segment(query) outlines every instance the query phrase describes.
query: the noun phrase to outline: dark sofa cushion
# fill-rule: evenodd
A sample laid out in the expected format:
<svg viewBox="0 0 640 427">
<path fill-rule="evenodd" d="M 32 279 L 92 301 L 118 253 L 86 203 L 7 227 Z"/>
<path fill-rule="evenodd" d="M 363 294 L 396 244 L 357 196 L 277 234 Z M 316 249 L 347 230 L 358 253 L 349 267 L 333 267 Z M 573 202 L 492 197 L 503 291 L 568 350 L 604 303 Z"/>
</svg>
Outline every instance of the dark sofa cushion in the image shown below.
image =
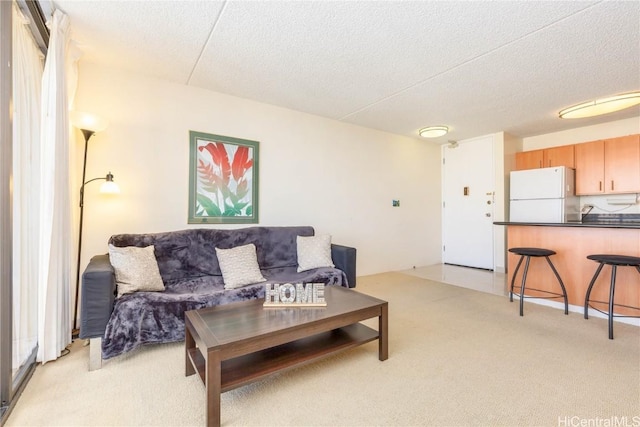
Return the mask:
<svg viewBox="0 0 640 427">
<path fill-rule="evenodd" d="M 222 276 L 216 255 L 215 248 L 227 249 L 252 243 L 256 246 L 258 260 L 261 270 L 297 266 L 296 236 L 314 236 L 314 227 L 307 226 L 291 227 L 251 227 L 236 229 L 190 229 L 159 233 L 137 234 L 119 234 L 111 237 L 109 243 L 117 247 L 130 246 L 144 247 L 151 245 L 155 245 L 155 253 L 160 273 L 165 284 L 169 281 L 210 275 Z"/>
</svg>

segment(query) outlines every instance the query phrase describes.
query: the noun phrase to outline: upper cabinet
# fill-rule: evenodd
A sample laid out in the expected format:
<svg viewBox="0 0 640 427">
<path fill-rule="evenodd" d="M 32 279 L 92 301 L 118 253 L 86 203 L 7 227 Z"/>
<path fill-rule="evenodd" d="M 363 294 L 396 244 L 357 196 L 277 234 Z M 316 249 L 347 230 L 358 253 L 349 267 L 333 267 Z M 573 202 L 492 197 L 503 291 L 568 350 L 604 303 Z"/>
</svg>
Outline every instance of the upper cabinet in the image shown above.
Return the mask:
<svg viewBox="0 0 640 427">
<path fill-rule="evenodd" d="M 575 162 L 574 145 L 564 145 L 566 146 L 561 146 L 550 148 L 543 150 L 544 154 L 544 167 L 567 166 L 565 167 L 576 168 Z"/>
<path fill-rule="evenodd" d="M 603 182 L 604 180 L 604 140 L 578 144 L 575 147 L 576 171 L 576 195 L 600 194 L 604 192 Z"/>
<path fill-rule="evenodd" d="M 628 136 L 605 140 L 605 193 L 619 193 L 640 192 L 640 135 L 632 135 Z"/>
<path fill-rule="evenodd" d="M 576 187 L 576 195 L 608 194 L 640 192 L 640 134 L 578 144 L 575 145 Z"/>
<path fill-rule="evenodd" d="M 543 162 L 543 150 L 531 150 L 533 151 L 528 151 L 516 153 L 516 170 L 524 170 L 529 169 L 542 168 Z"/>
<path fill-rule="evenodd" d="M 564 145 L 566 146 L 561 146 L 544 149 L 528 151 L 516 153 L 516 170 L 520 170 L 560 166 L 564 166 L 572 168 L 576 167 L 574 155 L 574 145 Z"/>
</svg>

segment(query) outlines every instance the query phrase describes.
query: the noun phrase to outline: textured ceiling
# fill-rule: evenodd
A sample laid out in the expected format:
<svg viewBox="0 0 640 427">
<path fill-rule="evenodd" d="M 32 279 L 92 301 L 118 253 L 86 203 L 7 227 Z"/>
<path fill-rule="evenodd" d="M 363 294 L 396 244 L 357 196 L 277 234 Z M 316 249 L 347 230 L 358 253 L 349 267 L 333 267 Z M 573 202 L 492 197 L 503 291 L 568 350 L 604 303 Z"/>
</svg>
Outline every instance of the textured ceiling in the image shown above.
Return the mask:
<svg viewBox="0 0 640 427">
<path fill-rule="evenodd" d="M 520 138 L 631 117 L 640 117 L 640 106 L 593 119 L 559 120 L 556 112 L 566 106 L 604 96 L 640 89 L 640 1 L 583 2 L 579 1 L 466 2 L 456 1 L 59 1 L 40 0 L 47 14 L 55 6 L 70 16 L 73 37 L 85 53 L 82 60 L 220 92 L 415 138 L 421 126 L 447 124 L 452 132 L 433 141 L 442 143 L 504 130 Z"/>
</svg>

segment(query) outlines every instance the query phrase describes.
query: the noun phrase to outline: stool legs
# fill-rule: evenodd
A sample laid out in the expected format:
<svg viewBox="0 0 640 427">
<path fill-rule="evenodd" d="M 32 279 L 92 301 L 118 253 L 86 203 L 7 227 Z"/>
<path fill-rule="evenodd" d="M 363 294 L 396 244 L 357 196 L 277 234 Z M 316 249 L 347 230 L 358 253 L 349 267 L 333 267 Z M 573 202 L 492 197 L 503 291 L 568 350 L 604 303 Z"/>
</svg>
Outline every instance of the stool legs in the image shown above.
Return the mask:
<svg viewBox="0 0 640 427">
<path fill-rule="evenodd" d="M 586 296 L 585 295 L 584 314 L 584 318 L 588 320 L 588 303 L 590 299 L 590 295 L 595 282 L 604 266 L 604 264 L 600 263 L 587 289 Z"/>
<path fill-rule="evenodd" d="M 520 267 L 524 258 L 524 256 L 521 256 L 515 270 L 513 275 L 512 278 L 510 289 L 510 302 L 513 302 L 513 293 L 515 278 Z"/>
<path fill-rule="evenodd" d="M 608 317 L 608 329 L 609 339 L 614 339 L 613 328 L 614 309 L 615 285 L 617 270 L 617 265 L 613 264 L 611 266 L 611 272 L 608 307 L 608 313 L 606 313 Z M 584 318 L 588 320 L 588 311 L 591 291 L 599 275 L 605 264 L 604 263 L 600 263 L 587 289 L 584 306 Z M 635 266 L 635 267 L 640 274 L 640 267 Z"/>
<path fill-rule="evenodd" d="M 609 306 L 608 321 L 608 325 L 609 339 L 613 339 L 613 319 L 614 299 L 615 287 L 616 273 L 617 267 L 616 265 L 612 265 L 611 279 L 610 286 Z"/>
<path fill-rule="evenodd" d="M 523 314 L 524 295 L 526 278 L 530 262 L 531 257 L 527 255 L 523 273 L 521 287 L 520 291 L 519 306 L 519 314 L 522 318 Z"/>
<path fill-rule="evenodd" d="M 519 260 L 512 277 L 509 295 L 510 302 L 513 302 L 515 279 L 523 261 L 526 258 L 520 289 L 519 314 L 523 316 L 524 293 L 525 289 L 525 284 L 531 256 L 522 255 Z M 565 311 L 565 315 L 568 315 L 568 299 L 566 289 L 562 280 L 559 274 L 547 255 L 545 258 L 552 270 L 559 283 L 562 290 L 562 296 L 564 301 Z"/>
<path fill-rule="evenodd" d="M 568 315 L 568 301 L 566 289 L 561 278 L 548 256 L 545 256 L 546 259 L 548 263 L 556 277 L 561 287 L 564 301 L 565 309 L 565 315 Z"/>
<path fill-rule="evenodd" d="M 525 266 L 523 273 L 520 292 L 520 299 L 519 303 L 520 309 L 520 316 L 523 316 L 523 302 L 524 298 L 523 298 L 525 286 L 526 277 L 528 270 L 530 259 L 527 255 Z M 520 257 L 520 259 L 513 274 L 512 278 L 510 290 L 510 302 L 513 302 L 513 292 L 515 279 L 518 271 L 525 257 L 524 255 Z"/>
<path fill-rule="evenodd" d="M 608 321 L 608 325 L 609 339 L 613 339 L 613 318 L 614 298 L 615 284 L 616 270 L 616 266 L 612 265 L 611 279 L 610 286 L 609 304 Z M 599 275 L 605 264 L 604 263 L 600 263 L 588 287 L 585 298 L 584 313 L 584 318 L 588 320 L 588 311 L 590 296 L 593 287 Z"/>
</svg>

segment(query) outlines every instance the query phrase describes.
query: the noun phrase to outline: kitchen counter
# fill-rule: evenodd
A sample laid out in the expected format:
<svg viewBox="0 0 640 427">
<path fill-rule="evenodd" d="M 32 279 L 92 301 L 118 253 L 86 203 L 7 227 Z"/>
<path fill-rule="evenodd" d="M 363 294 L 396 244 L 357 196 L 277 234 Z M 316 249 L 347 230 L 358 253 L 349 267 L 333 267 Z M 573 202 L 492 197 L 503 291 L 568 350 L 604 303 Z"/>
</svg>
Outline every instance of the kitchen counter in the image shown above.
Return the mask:
<svg viewBox="0 0 640 427">
<path fill-rule="evenodd" d="M 598 264 L 587 259 L 588 255 L 601 253 L 640 256 L 640 214 L 609 215 L 586 215 L 583 222 L 554 223 L 494 222 L 494 224 L 506 226 L 507 248 L 518 247 L 539 247 L 553 250 L 557 253 L 551 259 L 563 280 L 567 291 L 569 302 L 572 306 L 572 311 L 581 311 L 584 304 L 585 293 Z M 633 307 L 640 307 L 640 275 L 636 269 L 631 267 L 619 267 L 617 273 L 615 303 Z M 547 291 L 557 291 L 558 285 L 549 266 L 544 262 L 532 260 L 527 280 L 531 280 L 531 287 Z M 606 267 L 599 276 L 592 292 L 592 298 L 598 301 L 608 301 L 609 284 L 611 272 L 610 267 Z M 516 254 L 507 252 L 507 271 L 510 280 L 519 258 Z M 614 310 L 615 314 L 636 315 L 632 310 L 617 306 Z M 515 282 L 518 287 L 523 273 L 521 268 Z M 531 296 L 542 296 L 527 288 L 525 293 Z M 601 309 L 606 308 L 606 304 L 595 305 Z"/>
<path fill-rule="evenodd" d="M 578 222 L 552 223 L 522 222 L 494 222 L 495 225 L 505 225 L 509 226 L 513 225 L 522 226 L 534 226 L 557 227 L 571 227 L 594 228 L 617 228 L 640 229 L 640 222 L 620 221 L 612 220 L 614 221 L 596 221 Z"/>
<path fill-rule="evenodd" d="M 495 225 L 505 225 L 534 226 L 557 227 L 610 228 L 621 228 L 640 229 L 640 214 L 589 214 L 583 216 L 583 220 L 560 223 L 526 222 L 494 222 Z"/>
</svg>

